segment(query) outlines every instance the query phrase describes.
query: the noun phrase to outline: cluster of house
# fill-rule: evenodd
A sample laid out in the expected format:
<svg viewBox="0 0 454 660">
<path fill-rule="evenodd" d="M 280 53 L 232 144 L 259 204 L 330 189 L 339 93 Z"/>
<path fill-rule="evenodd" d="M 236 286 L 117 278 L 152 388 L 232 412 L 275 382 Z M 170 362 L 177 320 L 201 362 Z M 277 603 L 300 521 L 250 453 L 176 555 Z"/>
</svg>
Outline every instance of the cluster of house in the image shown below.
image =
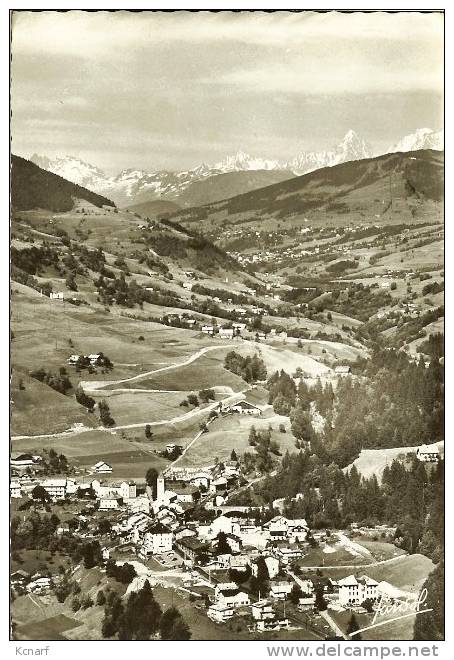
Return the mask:
<svg viewBox="0 0 454 660">
<path fill-rule="evenodd" d="M 73 354 L 68 357 L 66 361 L 68 365 L 72 366 L 76 366 L 82 363 L 90 364 L 92 366 L 103 366 L 105 357 L 102 352 L 85 355 L 81 355 Z"/>
<path fill-rule="evenodd" d="M 220 583 L 215 586 L 214 597 L 215 602 L 209 606 L 207 614 L 210 619 L 218 623 L 224 623 L 232 618 L 236 612 L 249 608 L 257 631 L 262 632 L 270 630 L 279 630 L 289 627 L 289 620 L 278 618 L 271 601 L 266 599 L 256 601 L 251 603 L 250 598 L 248 593 L 238 588 L 237 583 L 232 582 L 228 583 Z"/>
<path fill-rule="evenodd" d="M 12 573 L 10 579 L 11 585 L 16 591 L 21 590 L 30 593 L 40 594 L 44 593 L 50 589 L 52 585 L 52 578 L 48 576 L 37 573 L 33 575 L 22 569 L 19 569 Z"/>
<path fill-rule="evenodd" d="M 236 613 L 240 613 L 249 607 L 257 631 L 278 630 L 289 627 L 289 621 L 285 617 L 280 619 L 275 609 L 276 602 L 286 600 L 294 587 L 295 583 L 300 587 L 302 594 L 298 602 L 298 610 L 311 610 L 315 607 L 317 591 L 321 591 L 324 599 L 335 609 L 356 609 L 364 607 L 367 600 L 372 606 L 381 598 L 391 601 L 409 597 L 414 598 L 414 594 L 402 591 L 385 581 L 378 582 L 366 575 L 356 576 L 352 574 L 339 580 L 319 577 L 306 579 L 295 578 L 295 582 L 291 581 L 271 581 L 268 597 L 251 603 L 249 594 L 234 582 L 224 583 L 218 583 L 214 590 L 214 601 L 208 608 L 207 614 L 209 618 L 218 623 L 224 623 L 232 618 Z"/>
</svg>

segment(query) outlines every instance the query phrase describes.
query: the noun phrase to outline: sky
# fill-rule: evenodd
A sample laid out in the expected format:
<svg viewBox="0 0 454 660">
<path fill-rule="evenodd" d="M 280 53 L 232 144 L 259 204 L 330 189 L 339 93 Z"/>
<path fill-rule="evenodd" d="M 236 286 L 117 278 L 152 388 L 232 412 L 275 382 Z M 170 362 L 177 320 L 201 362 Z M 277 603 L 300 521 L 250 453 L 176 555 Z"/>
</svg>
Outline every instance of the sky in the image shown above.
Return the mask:
<svg viewBox="0 0 454 660">
<path fill-rule="evenodd" d="M 267 158 L 290 159 L 301 151 L 331 149 L 352 128 L 376 150 L 383 150 L 418 128 L 427 127 L 437 130 L 443 126 L 443 15 L 435 13 L 407 12 L 392 13 L 376 12 L 150 12 L 16 11 L 12 20 L 11 108 L 12 152 L 29 158 L 34 152 L 51 157 L 69 155 L 81 158 L 112 174 L 126 168 L 179 170 L 215 162 L 239 150 Z"/>
</svg>

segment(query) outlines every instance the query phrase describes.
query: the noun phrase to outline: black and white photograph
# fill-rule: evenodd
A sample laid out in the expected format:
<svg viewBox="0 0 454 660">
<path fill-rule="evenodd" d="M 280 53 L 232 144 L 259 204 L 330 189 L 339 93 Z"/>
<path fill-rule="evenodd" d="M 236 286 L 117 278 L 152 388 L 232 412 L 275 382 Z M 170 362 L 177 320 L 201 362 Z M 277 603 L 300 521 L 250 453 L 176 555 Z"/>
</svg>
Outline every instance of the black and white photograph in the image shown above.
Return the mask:
<svg viewBox="0 0 454 660">
<path fill-rule="evenodd" d="M 263 655 L 291 655 L 292 644 L 309 651 L 331 641 L 340 652 L 349 645 L 426 642 L 429 650 L 445 640 L 445 504 L 444 485 L 445 393 L 445 179 L 444 174 L 445 10 L 291 9 L 80 9 L 63 6 L 59 9 L 9 9 L 9 132 L 9 230 L 9 459 L 9 527 L 9 610 L 3 622 L 16 649 L 45 649 L 47 642 L 74 642 L 78 658 L 87 641 L 246 642 L 246 654 L 264 642 Z M 181 659 L 188 644 L 167 657 Z"/>
</svg>

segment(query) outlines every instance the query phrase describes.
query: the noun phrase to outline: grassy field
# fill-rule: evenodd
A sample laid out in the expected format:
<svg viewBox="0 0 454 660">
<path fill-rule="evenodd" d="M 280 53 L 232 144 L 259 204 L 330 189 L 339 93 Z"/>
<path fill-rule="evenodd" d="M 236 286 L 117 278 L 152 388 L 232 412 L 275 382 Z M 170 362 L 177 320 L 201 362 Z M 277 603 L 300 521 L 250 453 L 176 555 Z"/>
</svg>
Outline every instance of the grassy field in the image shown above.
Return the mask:
<svg viewBox="0 0 454 660">
<path fill-rule="evenodd" d="M 66 364 L 67 357 L 72 353 L 85 354 L 100 351 L 105 352 L 116 366 L 105 379 L 123 378 L 183 360 L 199 349 L 210 345 L 210 339 L 200 333 L 129 318 L 122 316 L 116 307 L 108 314 L 98 307 L 76 307 L 40 296 L 30 289 L 18 284 L 12 284 L 12 329 L 14 333 L 12 344 L 12 359 L 14 365 L 28 369 L 43 367 L 54 370 Z M 86 380 L 86 373 L 80 378 Z"/>
<path fill-rule="evenodd" d="M 360 633 L 363 641 L 385 641 L 403 640 L 413 641 L 413 631 L 416 615 L 409 616 L 398 621 L 393 620 L 396 616 L 395 614 L 383 615 L 373 621 L 374 614 L 354 614 L 361 629 L 372 625 L 375 623 L 382 623 L 382 625 L 373 628 Z M 330 614 L 342 629 L 346 631 L 351 615 L 350 611 L 340 612 L 335 612 L 330 609 Z"/>
<path fill-rule="evenodd" d="M 359 543 L 371 552 L 374 558 L 378 561 L 386 560 L 398 556 L 406 554 L 402 549 L 398 548 L 391 543 L 389 543 L 382 541 L 375 541 L 363 536 L 359 536 L 352 539 L 356 542 Z"/>
<path fill-rule="evenodd" d="M 13 440 L 13 452 L 34 452 L 38 454 L 44 448 L 53 448 L 66 455 L 71 465 L 81 471 L 82 478 L 87 469 L 100 460 L 106 461 L 113 466 L 112 478 L 115 480 L 131 478 L 143 479 L 146 471 L 150 466 L 158 469 L 168 462 L 150 451 L 150 443 L 143 443 L 143 447 L 134 440 L 135 437 L 145 440 L 143 431 L 131 433 L 129 438 L 119 432 L 111 433 L 103 431 L 90 431 L 79 435 L 59 436 L 57 438 Z M 153 445 L 153 450 L 158 448 Z M 161 447 L 166 443 L 162 442 Z"/>
<path fill-rule="evenodd" d="M 180 416 L 192 408 L 179 407 L 180 402 L 187 397 L 188 392 L 183 391 L 175 393 L 169 392 L 158 393 L 152 392 L 147 393 L 130 391 L 132 392 L 119 392 L 111 393 L 106 397 L 103 391 L 99 391 L 99 394 L 94 395 L 95 400 L 105 398 L 109 406 L 116 425 L 125 425 L 131 423 L 138 423 L 142 421 L 145 423 L 171 419 L 174 417 Z"/>
<path fill-rule="evenodd" d="M 76 423 L 94 427 L 97 423 L 97 419 L 76 402 L 71 395 L 66 396 L 57 392 L 48 386 L 31 377 L 26 373 L 13 370 L 11 384 L 11 398 L 13 402 L 11 406 L 11 431 L 13 435 L 32 435 L 61 432 L 69 428 Z"/>
<path fill-rule="evenodd" d="M 272 439 L 279 443 L 281 454 L 285 454 L 288 448 L 290 452 L 295 451 L 295 439 L 290 430 L 289 419 L 272 413 L 270 415 L 256 418 L 243 415 L 230 415 L 219 418 L 210 425 L 207 433 L 202 434 L 198 440 L 194 443 L 179 463 L 179 465 L 192 466 L 213 464 L 216 457 L 221 461 L 228 460 L 233 448 L 238 456 L 247 451 L 252 453 L 254 449 L 248 443 L 248 438 L 251 427 L 255 426 L 256 430 L 267 429 L 269 424 L 273 427 Z M 278 428 L 280 423 L 284 423 L 287 429 L 286 433 L 279 432 Z"/>
<path fill-rule="evenodd" d="M 366 574 L 378 581 L 384 580 L 405 591 L 411 591 L 418 592 L 428 575 L 435 567 L 432 561 L 423 555 L 416 554 L 405 556 L 400 560 L 386 564 L 368 568 Z"/>
<path fill-rule="evenodd" d="M 277 371 L 283 370 L 292 375 L 298 367 L 311 376 L 316 376 L 326 374 L 330 372 L 329 368 L 309 355 L 306 355 L 302 350 L 291 344 L 285 344 L 276 342 L 272 344 L 265 343 L 243 342 L 236 351 L 244 355 L 252 355 L 256 352 L 262 358 L 266 365 L 268 376 L 270 376 Z"/>
<path fill-rule="evenodd" d="M 392 621 L 393 615 L 386 617 L 381 617 L 374 622 L 379 623 L 389 618 L 389 623 L 361 632 L 361 639 L 370 641 L 413 640 L 413 630 L 415 615 L 399 621 Z M 351 611 L 338 612 L 331 610 L 329 612 L 331 616 L 338 624 L 346 632 L 351 615 Z M 373 625 L 373 614 L 359 614 L 355 613 L 355 617 L 361 629 Z"/>
<path fill-rule="evenodd" d="M 349 552 L 346 548 L 337 546 L 334 551 L 325 553 L 322 548 L 315 548 L 310 550 L 308 554 L 298 561 L 299 566 L 304 570 L 304 568 L 327 565 L 330 566 L 355 565 L 362 566 L 367 565 L 368 560 L 355 554 Z"/>
<path fill-rule="evenodd" d="M 40 621 L 30 623 L 20 626 L 16 630 L 16 634 L 17 638 L 22 640 L 51 641 L 61 641 L 67 639 L 62 633 L 70 629 L 80 626 L 80 622 L 63 614 L 60 614 Z"/>
<path fill-rule="evenodd" d="M 189 385 L 195 393 L 201 389 L 217 386 L 225 386 L 230 387 L 235 391 L 241 391 L 247 386 L 241 378 L 225 369 L 223 365 L 224 358 L 229 349 L 222 348 L 202 356 L 191 364 L 178 368 L 156 374 L 127 384 L 128 387 L 142 389 L 142 388 L 155 389 L 187 391 Z"/>
<path fill-rule="evenodd" d="M 11 560 L 11 566 L 12 572 L 22 569 L 32 575 L 39 571 L 49 570 L 56 573 L 60 565 L 67 566 L 69 562 L 68 558 L 56 553 L 52 554 L 47 551 L 36 549 L 38 550 L 21 550 L 18 554 L 20 561 L 17 561 L 17 556 L 15 553 Z"/>
</svg>

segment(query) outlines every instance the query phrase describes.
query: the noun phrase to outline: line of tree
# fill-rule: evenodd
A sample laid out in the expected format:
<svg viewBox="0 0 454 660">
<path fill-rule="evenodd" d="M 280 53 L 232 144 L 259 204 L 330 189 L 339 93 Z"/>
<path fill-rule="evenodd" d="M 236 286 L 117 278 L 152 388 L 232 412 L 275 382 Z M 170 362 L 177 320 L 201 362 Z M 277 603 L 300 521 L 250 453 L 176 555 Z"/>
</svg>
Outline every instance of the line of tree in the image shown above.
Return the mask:
<svg viewBox="0 0 454 660">
<path fill-rule="evenodd" d="M 239 376 L 249 383 L 253 382 L 266 380 L 267 374 L 266 366 L 263 360 L 256 354 L 252 356 L 243 356 L 234 351 L 230 351 L 225 357 L 224 366 L 226 369 Z"/>
</svg>

